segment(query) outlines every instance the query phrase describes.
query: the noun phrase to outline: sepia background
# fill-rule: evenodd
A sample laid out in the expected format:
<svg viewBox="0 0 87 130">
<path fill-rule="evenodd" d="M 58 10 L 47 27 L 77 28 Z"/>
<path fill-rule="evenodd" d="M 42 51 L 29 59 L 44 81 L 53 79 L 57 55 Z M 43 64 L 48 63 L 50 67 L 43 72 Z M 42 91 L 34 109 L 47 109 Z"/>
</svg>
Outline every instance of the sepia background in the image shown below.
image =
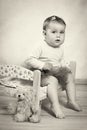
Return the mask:
<svg viewBox="0 0 87 130">
<path fill-rule="evenodd" d="M 48 17 L 52 15 L 56 15 L 62 18 L 66 21 L 67 26 L 66 31 L 66 36 L 64 45 L 65 49 L 65 55 L 68 60 L 72 60 L 76 61 L 77 65 L 76 74 L 76 78 L 83 79 L 87 79 L 87 0 L 0 0 L 0 64 L 21 64 L 28 57 L 30 53 L 36 46 L 42 42 L 43 42 L 43 36 L 42 31 L 43 21 Z"/>
</svg>

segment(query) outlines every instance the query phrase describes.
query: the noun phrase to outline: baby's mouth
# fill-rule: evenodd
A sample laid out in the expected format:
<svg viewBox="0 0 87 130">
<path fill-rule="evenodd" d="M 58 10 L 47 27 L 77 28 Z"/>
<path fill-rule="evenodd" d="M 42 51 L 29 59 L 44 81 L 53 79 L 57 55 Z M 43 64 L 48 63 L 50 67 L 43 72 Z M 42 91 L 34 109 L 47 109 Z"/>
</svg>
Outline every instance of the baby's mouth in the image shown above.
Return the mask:
<svg viewBox="0 0 87 130">
<path fill-rule="evenodd" d="M 54 40 L 57 42 L 58 42 L 61 40 L 59 39 Z"/>
</svg>

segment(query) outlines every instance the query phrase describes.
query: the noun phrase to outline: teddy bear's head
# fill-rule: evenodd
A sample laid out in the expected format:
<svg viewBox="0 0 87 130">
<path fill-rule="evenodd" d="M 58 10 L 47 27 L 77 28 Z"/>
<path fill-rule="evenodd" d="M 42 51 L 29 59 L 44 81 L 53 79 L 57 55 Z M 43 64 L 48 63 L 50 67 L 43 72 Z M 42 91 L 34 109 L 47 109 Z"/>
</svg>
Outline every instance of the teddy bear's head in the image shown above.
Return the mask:
<svg viewBox="0 0 87 130">
<path fill-rule="evenodd" d="M 33 103 L 33 102 L 35 99 L 35 92 L 33 88 L 30 88 L 26 89 L 20 89 L 16 91 L 15 96 L 16 97 L 18 101 L 24 101 L 24 100 L 29 103 L 29 102 L 32 103 Z"/>
<path fill-rule="evenodd" d="M 26 93 L 24 92 L 17 91 L 15 96 L 17 96 L 15 97 L 19 100 L 17 101 L 21 101 L 25 99 L 26 95 Z"/>
</svg>

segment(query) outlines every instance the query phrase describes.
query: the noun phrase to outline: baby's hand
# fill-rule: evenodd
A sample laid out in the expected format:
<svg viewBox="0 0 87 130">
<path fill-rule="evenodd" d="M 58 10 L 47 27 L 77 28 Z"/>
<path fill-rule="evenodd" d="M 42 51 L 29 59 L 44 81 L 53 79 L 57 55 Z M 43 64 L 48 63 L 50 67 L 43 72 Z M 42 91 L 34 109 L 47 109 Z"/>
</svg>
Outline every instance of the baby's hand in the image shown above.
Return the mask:
<svg viewBox="0 0 87 130">
<path fill-rule="evenodd" d="M 53 66 L 51 63 L 45 63 L 45 64 L 42 69 L 43 70 L 48 71 L 52 70 Z"/>
<path fill-rule="evenodd" d="M 70 69 L 70 62 L 63 60 L 61 63 L 61 67 L 68 67 L 66 68 Z"/>
</svg>

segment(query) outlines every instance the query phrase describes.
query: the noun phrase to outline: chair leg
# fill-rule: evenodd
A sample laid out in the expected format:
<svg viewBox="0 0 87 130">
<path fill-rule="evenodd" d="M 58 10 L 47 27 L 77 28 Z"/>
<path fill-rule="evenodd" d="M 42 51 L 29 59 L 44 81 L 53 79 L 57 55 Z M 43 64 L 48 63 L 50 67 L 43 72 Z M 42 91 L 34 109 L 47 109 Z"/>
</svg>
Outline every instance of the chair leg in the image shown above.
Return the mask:
<svg viewBox="0 0 87 130">
<path fill-rule="evenodd" d="M 34 73 L 33 86 L 34 89 L 36 93 L 36 110 L 38 110 L 40 101 L 40 96 L 39 98 L 40 93 L 40 89 L 41 79 L 41 72 L 39 70 L 35 70 Z"/>
<path fill-rule="evenodd" d="M 70 63 L 70 67 L 72 72 L 73 77 L 75 80 L 76 72 L 76 62 L 75 61 L 71 61 Z"/>
<path fill-rule="evenodd" d="M 39 70 L 35 70 L 34 73 L 33 86 L 34 89 L 36 94 L 35 103 L 34 107 L 35 105 L 33 112 L 33 114 L 30 118 L 30 122 L 36 123 L 40 121 L 40 114 L 41 110 L 40 101 L 40 95 L 39 97 L 40 93 L 40 88 L 41 76 L 41 72 Z"/>
</svg>

